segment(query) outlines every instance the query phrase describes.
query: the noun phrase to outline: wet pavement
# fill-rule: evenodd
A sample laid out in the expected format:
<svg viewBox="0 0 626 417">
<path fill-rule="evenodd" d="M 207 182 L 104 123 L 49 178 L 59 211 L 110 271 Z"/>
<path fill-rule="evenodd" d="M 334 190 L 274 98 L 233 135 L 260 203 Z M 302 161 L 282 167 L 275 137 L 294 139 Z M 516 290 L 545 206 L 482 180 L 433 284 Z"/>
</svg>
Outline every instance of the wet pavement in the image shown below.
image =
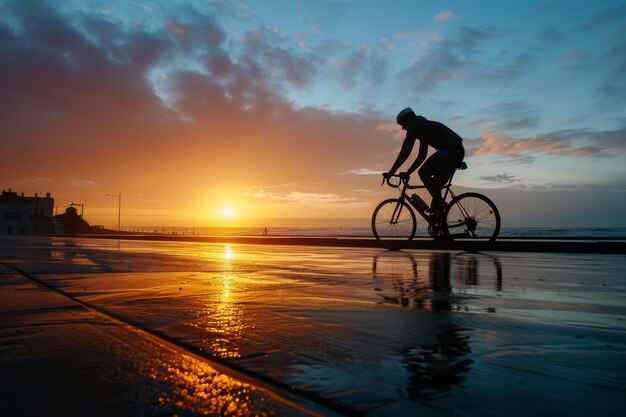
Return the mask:
<svg viewBox="0 0 626 417">
<path fill-rule="evenodd" d="M 1 237 L 0 242 L 0 398 L 4 410 L 23 415 L 223 415 L 227 410 L 233 415 L 459 415 L 463 416 L 516 415 L 623 415 L 626 410 L 626 255 L 483 253 L 414 250 L 391 252 L 380 249 L 208 243 L 127 241 L 89 239 Z"/>
</svg>

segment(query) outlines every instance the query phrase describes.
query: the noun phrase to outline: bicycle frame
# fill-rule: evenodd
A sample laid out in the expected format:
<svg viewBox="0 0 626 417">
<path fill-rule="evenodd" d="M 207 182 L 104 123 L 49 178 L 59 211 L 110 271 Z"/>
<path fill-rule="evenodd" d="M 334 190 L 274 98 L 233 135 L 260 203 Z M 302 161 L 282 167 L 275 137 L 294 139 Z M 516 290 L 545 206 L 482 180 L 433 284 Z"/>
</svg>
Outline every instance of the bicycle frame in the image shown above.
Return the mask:
<svg viewBox="0 0 626 417">
<path fill-rule="evenodd" d="M 432 225 L 433 219 L 426 212 L 426 211 L 415 205 L 406 190 L 426 189 L 426 185 L 409 185 L 409 178 L 401 178 L 398 174 L 391 176 L 399 178 L 399 184 L 394 184 L 390 182 L 390 178 L 387 179 L 387 184 L 392 187 L 400 189 L 400 203 L 405 201 L 416 210 L 429 225 Z M 456 197 L 454 193 L 451 189 L 454 172 L 450 177 L 445 185 L 440 188 L 445 191 L 442 196 L 444 201 L 450 201 Z M 402 204 L 398 204 L 394 210 L 392 217 L 392 223 L 397 222 L 402 210 Z"/>
</svg>

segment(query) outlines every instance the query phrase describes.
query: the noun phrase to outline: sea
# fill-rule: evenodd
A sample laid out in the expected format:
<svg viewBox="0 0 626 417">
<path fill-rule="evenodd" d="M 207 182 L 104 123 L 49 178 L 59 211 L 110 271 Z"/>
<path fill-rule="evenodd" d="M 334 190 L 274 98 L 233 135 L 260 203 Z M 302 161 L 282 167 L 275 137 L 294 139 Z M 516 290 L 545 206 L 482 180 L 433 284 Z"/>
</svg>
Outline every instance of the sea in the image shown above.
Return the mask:
<svg viewBox="0 0 626 417">
<path fill-rule="evenodd" d="M 596 238 L 607 239 L 626 240 L 626 227 L 557 227 L 553 228 L 545 227 L 512 227 L 501 229 L 499 238 L 509 238 L 528 239 L 537 238 L 592 239 Z M 137 226 L 124 228 L 124 231 L 152 234 L 203 236 L 263 236 L 265 227 L 147 227 Z M 274 227 L 267 226 L 267 236 L 341 237 L 373 237 L 372 228 L 366 227 Z M 428 231 L 424 228 L 417 228 L 416 237 L 428 237 Z"/>
</svg>

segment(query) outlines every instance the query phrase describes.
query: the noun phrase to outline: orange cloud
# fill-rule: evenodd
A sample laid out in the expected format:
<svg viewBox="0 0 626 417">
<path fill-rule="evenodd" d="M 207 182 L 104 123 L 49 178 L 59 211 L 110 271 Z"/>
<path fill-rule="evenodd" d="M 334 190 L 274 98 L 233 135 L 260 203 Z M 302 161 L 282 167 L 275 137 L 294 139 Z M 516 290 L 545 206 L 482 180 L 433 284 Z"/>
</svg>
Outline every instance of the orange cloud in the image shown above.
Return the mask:
<svg viewBox="0 0 626 417">
<path fill-rule="evenodd" d="M 513 139 L 511 136 L 491 130 L 488 122 L 486 127 L 483 127 L 482 138 L 477 141 L 469 142 L 474 145 L 472 149 L 473 155 L 501 155 L 510 157 L 520 162 L 532 162 L 536 155 L 548 155 L 582 157 L 604 157 L 609 155 L 602 148 L 591 146 L 585 146 L 577 147 L 573 145 L 572 139 L 546 136 L 542 136 L 520 139 Z"/>
</svg>

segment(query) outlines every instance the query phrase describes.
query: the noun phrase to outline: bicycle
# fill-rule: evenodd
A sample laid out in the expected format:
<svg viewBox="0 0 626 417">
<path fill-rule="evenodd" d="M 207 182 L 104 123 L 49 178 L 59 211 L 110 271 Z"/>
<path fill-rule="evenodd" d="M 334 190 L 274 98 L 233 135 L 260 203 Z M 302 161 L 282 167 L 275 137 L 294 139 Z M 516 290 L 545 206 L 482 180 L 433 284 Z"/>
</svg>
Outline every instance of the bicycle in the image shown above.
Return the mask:
<svg viewBox="0 0 626 417">
<path fill-rule="evenodd" d="M 425 189 L 425 185 L 409 185 L 409 176 L 401 176 L 397 174 L 382 180 L 390 186 L 400 190 L 400 197 L 383 200 L 374 210 L 371 223 L 374 235 L 379 243 L 388 249 L 397 250 L 406 247 L 414 238 L 417 228 L 417 222 L 415 211 L 421 215 L 428 225 L 428 232 L 430 236 L 438 240 L 444 240 L 451 243 L 465 241 L 484 241 L 492 243 L 496 240 L 500 230 L 501 222 L 499 213 L 494 203 L 484 195 L 473 192 L 464 193 L 457 196 L 451 189 L 453 176 L 456 171 L 467 169 L 466 163 L 462 162 L 454 171 L 445 185 L 441 187 L 444 201 L 450 201 L 434 213 L 427 213 L 429 206 L 416 194 L 409 196 L 406 190 Z M 398 184 L 391 183 L 391 178 L 398 178 Z"/>
</svg>

